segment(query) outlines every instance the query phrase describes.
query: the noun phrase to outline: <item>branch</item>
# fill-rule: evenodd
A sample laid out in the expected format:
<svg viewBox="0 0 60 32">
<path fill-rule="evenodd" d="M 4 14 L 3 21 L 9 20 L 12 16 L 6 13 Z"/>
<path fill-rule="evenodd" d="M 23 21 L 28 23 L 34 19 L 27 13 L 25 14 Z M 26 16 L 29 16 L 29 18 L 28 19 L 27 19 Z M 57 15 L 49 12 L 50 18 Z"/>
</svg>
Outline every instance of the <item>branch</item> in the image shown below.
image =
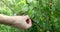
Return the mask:
<svg viewBox="0 0 60 32">
<path fill-rule="evenodd" d="M 10 5 L 6 5 L 8 4 L 3 1 L 5 0 L 2 0 L 2 4 L 3 2 L 6 6 L 7 7 L 13 12 L 15 11 L 10 7 L 8 6 Z"/>
</svg>

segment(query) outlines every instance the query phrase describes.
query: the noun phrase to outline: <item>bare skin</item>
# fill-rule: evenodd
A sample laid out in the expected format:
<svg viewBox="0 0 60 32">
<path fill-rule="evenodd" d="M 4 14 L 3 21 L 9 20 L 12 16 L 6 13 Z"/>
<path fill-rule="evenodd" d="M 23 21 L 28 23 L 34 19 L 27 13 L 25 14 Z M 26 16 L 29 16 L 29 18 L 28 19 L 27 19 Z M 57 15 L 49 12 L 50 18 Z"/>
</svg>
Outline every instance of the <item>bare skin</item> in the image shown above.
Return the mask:
<svg viewBox="0 0 60 32">
<path fill-rule="evenodd" d="M 20 29 L 20 28 L 23 29 L 27 29 L 31 27 L 32 25 L 31 19 L 30 19 L 28 15 L 24 16 L 8 16 L 0 14 L 0 22 L 1 24 L 5 24 L 8 25 L 13 26 Z"/>
</svg>

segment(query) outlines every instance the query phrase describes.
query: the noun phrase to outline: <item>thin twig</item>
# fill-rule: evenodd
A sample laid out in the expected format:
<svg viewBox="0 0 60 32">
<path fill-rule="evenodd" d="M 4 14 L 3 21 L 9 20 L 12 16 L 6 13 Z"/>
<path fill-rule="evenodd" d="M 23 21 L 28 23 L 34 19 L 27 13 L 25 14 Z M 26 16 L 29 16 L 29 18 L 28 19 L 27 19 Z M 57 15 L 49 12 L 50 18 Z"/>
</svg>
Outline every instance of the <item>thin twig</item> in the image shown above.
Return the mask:
<svg viewBox="0 0 60 32">
<path fill-rule="evenodd" d="M 15 11 L 10 7 L 8 6 L 10 5 L 6 5 L 8 4 L 3 1 L 5 0 L 2 0 L 2 4 L 3 2 L 6 6 L 7 7 L 13 12 Z"/>
</svg>

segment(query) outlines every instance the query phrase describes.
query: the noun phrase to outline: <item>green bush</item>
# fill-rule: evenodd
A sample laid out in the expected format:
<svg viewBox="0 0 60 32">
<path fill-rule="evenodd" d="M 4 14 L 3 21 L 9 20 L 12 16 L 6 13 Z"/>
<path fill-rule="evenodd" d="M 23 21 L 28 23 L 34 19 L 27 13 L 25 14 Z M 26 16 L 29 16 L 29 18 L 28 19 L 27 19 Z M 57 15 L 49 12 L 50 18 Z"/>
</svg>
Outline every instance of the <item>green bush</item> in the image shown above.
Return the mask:
<svg viewBox="0 0 60 32">
<path fill-rule="evenodd" d="M 10 15 L 10 16 L 23 15 L 29 15 L 32 21 L 32 25 L 33 23 L 32 27 L 26 30 L 18 30 L 18 29 L 13 27 L 13 28 L 9 26 L 4 25 L 0 25 L 0 31 L 2 32 L 6 32 L 4 31 L 9 32 L 60 32 L 60 0 L 0 0 L 0 14 Z M 3 29 L 3 27 L 4 27 L 4 28 Z"/>
</svg>

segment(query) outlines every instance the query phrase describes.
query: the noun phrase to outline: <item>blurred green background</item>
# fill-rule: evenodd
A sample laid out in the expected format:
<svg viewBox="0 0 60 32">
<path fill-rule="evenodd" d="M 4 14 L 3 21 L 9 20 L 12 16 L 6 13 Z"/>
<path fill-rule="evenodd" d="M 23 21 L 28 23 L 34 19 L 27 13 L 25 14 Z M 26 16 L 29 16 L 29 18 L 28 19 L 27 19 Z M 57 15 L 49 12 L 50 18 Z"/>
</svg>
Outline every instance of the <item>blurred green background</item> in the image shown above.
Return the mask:
<svg viewBox="0 0 60 32">
<path fill-rule="evenodd" d="M 16 28 L 6 25 L 2 24 L 0 24 L 0 32 L 60 32 L 60 0 L 0 0 L 0 14 L 3 14 L 11 16 L 22 15 L 29 15 L 32 21 L 32 25 L 33 23 L 32 27 L 26 30 L 20 30 Z"/>
</svg>

